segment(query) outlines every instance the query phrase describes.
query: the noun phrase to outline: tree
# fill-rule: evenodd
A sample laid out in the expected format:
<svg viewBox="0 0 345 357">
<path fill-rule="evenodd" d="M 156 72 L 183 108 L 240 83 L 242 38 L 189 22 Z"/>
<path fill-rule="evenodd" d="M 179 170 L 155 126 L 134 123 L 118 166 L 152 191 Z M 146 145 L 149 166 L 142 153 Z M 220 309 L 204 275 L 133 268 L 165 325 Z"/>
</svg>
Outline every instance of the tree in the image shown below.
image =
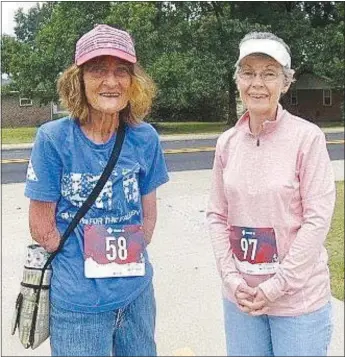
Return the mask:
<svg viewBox="0 0 345 357">
<path fill-rule="evenodd" d="M 261 2 L 234 2 L 234 16 L 240 20 L 247 19 L 252 23 L 255 22 L 265 25 L 269 30 L 285 40 L 292 52 L 292 67 L 298 71 L 302 70 L 306 68 L 311 71 L 317 74 L 331 78 L 334 83 L 338 83 L 343 80 L 344 58 L 344 2 L 311 2 L 307 1 L 291 2 L 271 2 L 263 1 Z"/>
<path fill-rule="evenodd" d="M 22 93 L 28 95 L 35 90 L 43 102 L 57 101 L 56 84 L 59 74 L 74 62 L 75 43 L 79 37 L 100 22 L 125 29 L 133 36 L 139 61 L 156 82 L 159 90 L 152 112 L 153 120 L 227 120 L 230 125 L 237 120 L 236 109 L 237 88 L 233 79 L 234 66 L 239 54 L 239 41 L 250 31 L 271 31 L 286 41 L 292 52 L 292 64 L 294 69 L 308 68 L 321 75 L 329 77 L 338 85 L 342 85 L 344 66 L 344 4 L 331 2 L 234 2 L 200 1 L 172 2 L 51 2 L 32 8 L 27 15 L 20 11 L 16 14 L 16 38 L 2 37 L 3 72 L 10 73 Z"/>
<path fill-rule="evenodd" d="M 18 50 L 19 45 L 18 44 L 15 37 L 7 35 L 3 35 L 1 38 L 1 73 L 10 75 L 11 71 L 11 62 L 14 57 L 15 57 Z"/>
<path fill-rule="evenodd" d="M 345 30 L 344 23 L 344 2 L 339 2 L 334 5 L 336 6 L 329 9 L 329 5 L 325 8 L 329 11 L 328 16 L 328 20 L 326 23 L 326 18 L 325 11 L 321 11 L 318 7 L 316 11 L 313 7 L 313 13 L 317 13 L 317 18 L 313 20 L 316 21 L 317 25 L 313 32 L 314 43 L 309 49 L 309 55 L 310 59 L 313 64 L 313 70 L 319 75 L 327 77 L 333 85 L 339 88 L 344 88 L 345 55 L 344 50 L 344 34 Z"/>
<path fill-rule="evenodd" d="M 139 60 L 156 81 L 159 90 L 152 114 L 155 120 L 203 120 L 214 120 L 224 117 L 223 103 L 221 103 L 223 95 L 221 87 L 208 85 L 214 73 L 205 59 L 205 55 L 196 51 L 195 34 L 200 16 L 200 4 L 189 2 L 177 3 L 165 2 L 148 3 L 134 2 L 132 3 L 117 3 L 111 8 L 110 13 L 106 20 L 107 24 L 118 25 L 126 29 L 132 34 L 135 40 Z"/>
<path fill-rule="evenodd" d="M 29 9 L 26 15 L 21 7 L 15 14 L 14 18 L 16 25 L 14 31 L 18 41 L 26 43 L 33 43 L 37 34 L 41 28 L 48 24 L 51 18 L 53 10 L 56 4 L 55 2 L 46 2 L 42 3 L 36 3 L 36 5 Z"/>
<path fill-rule="evenodd" d="M 47 5 L 43 4 L 42 7 L 37 6 L 29 11 L 26 16 L 20 9 L 15 17 L 17 24 L 15 31 L 17 35 L 18 52 L 11 61 L 10 69 L 13 77 L 21 93 L 28 95 L 34 93 L 40 98 L 42 103 L 46 103 L 50 101 L 57 101 L 56 85 L 59 74 L 70 65 L 74 62 L 74 50 L 77 39 L 84 33 L 93 28 L 95 24 L 102 23 L 109 9 L 110 2 L 57 2 L 52 5 Z"/>
</svg>

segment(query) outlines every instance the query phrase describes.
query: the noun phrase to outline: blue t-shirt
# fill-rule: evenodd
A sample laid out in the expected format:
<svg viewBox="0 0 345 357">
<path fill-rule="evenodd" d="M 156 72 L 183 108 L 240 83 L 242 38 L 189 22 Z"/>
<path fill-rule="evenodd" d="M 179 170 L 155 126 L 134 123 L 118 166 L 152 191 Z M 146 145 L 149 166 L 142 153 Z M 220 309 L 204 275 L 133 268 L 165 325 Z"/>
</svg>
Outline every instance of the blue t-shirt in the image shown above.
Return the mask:
<svg viewBox="0 0 345 357">
<path fill-rule="evenodd" d="M 153 271 L 145 248 L 144 253 L 146 271 L 144 276 L 100 278 L 86 278 L 84 274 L 84 225 L 105 225 L 109 224 L 128 225 L 142 224 L 142 211 L 141 196 L 148 194 L 169 180 L 166 166 L 158 135 L 154 128 L 145 122 L 134 126 L 126 126 L 126 135 L 117 164 L 99 196 L 91 208 L 67 240 L 62 250 L 52 262 L 53 274 L 51 284 L 51 302 L 57 306 L 69 310 L 87 312 L 99 312 L 112 310 L 125 306 L 136 298 L 152 280 Z M 73 217 L 91 192 L 108 161 L 115 142 L 116 134 L 105 144 L 95 144 L 85 136 L 77 122 L 67 117 L 44 124 L 39 128 L 31 155 L 27 173 L 25 195 L 31 199 L 49 202 L 57 202 L 56 217 L 57 228 L 62 235 Z"/>
</svg>

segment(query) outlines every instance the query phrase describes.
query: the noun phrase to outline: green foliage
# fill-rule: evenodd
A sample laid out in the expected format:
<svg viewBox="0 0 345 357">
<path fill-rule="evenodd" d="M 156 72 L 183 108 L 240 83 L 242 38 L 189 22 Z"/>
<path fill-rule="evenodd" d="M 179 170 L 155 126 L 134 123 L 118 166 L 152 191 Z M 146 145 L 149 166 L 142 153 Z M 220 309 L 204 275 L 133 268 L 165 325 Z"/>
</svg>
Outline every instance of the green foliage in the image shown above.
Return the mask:
<svg viewBox="0 0 345 357">
<path fill-rule="evenodd" d="M 322 28 L 318 27 L 313 30 L 314 45 L 310 47 L 310 58 L 313 58 L 314 70 L 317 74 L 326 76 L 330 79 L 332 84 L 340 88 L 344 88 L 345 63 L 344 40 L 344 34 L 345 30 L 344 23 L 344 3 L 339 1 L 336 5 L 329 22 Z M 318 22 L 325 21 L 323 16 Z"/>
<path fill-rule="evenodd" d="M 56 2 L 39 3 L 26 14 L 20 10 L 16 13 L 16 38 L 4 35 L 1 40 L 2 54 L 1 72 L 10 74 L 22 94 L 38 93 L 43 104 L 51 100 L 57 101 L 56 84 L 59 75 L 74 62 L 75 44 L 79 37 L 100 22 L 128 30 L 134 38 L 139 61 L 156 82 L 159 90 L 151 115 L 157 120 L 164 121 L 182 120 L 225 121 L 232 124 L 236 121 L 236 86 L 233 80 L 234 65 L 238 55 L 238 44 L 245 34 L 254 30 L 268 30 L 283 38 L 292 50 L 292 66 L 298 70 L 308 69 L 320 75 L 329 77 L 335 85 L 343 87 L 344 67 L 344 4 L 340 2 L 219 2 L 215 1 L 157 2 Z"/>
<path fill-rule="evenodd" d="M 16 36 L 20 42 L 29 43 L 33 44 L 35 40 L 35 37 L 41 28 L 42 28 L 49 23 L 55 3 L 53 2 L 46 2 L 41 5 L 37 2 L 36 5 L 29 9 L 27 16 L 21 8 L 16 12 L 14 19 L 16 23 L 15 30 Z"/>
<path fill-rule="evenodd" d="M 7 74 L 11 74 L 12 62 L 14 60 L 18 53 L 20 49 L 20 45 L 16 40 L 16 38 L 5 34 L 1 38 L 1 73 Z"/>
<path fill-rule="evenodd" d="M 18 96 L 18 92 L 16 87 L 14 83 L 13 85 L 12 83 L 5 86 L 1 86 L 1 97 L 8 96 Z"/>
<path fill-rule="evenodd" d="M 16 55 L 11 57 L 10 65 L 6 72 L 11 74 L 22 94 L 30 96 L 34 93 L 38 93 L 42 103 L 47 103 L 52 100 L 57 101 L 56 85 L 59 74 L 74 62 L 74 49 L 77 39 L 83 34 L 93 28 L 95 24 L 102 22 L 109 10 L 109 2 L 57 2 L 47 8 L 44 3 L 41 9 L 38 5 L 26 15 L 19 11 L 16 15 L 16 19 L 19 23 L 15 30 L 17 34 L 16 47 Z"/>
<path fill-rule="evenodd" d="M 225 122 L 160 122 L 158 123 L 152 123 L 155 128 L 160 135 L 165 135 L 188 134 L 208 134 L 213 133 L 218 134 L 223 132 L 230 128 Z"/>
</svg>

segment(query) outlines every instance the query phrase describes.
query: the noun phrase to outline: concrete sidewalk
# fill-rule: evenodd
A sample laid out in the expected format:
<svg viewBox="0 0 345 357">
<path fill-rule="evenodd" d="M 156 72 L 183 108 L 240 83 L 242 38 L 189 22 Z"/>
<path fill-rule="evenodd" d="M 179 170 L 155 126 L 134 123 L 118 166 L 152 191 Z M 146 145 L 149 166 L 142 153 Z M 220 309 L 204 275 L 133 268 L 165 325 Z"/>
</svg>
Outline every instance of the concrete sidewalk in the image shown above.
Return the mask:
<svg viewBox="0 0 345 357">
<path fill-rule="evenodd" d="M 155 271 L 154 280 L 157 305 L 157 324 L 156 337 L 159 356 L 186 356 L 190 355 L 203 356 L 226 356 L 225 339 L 223 327 L 222 305 L 219 279 L 205 222 L 205 210 L 208 198 L 211 174 L 210 170 L 170 172 L 171 181 L 158 190 L 158 221 L 152 242 L 149 247 L 149 252 Z M 18 336 L 10 336 L 10 328 L 15 299 L 19 291 L 23 263 L 26 252 L 26 245 L 31 241 L 28 226 L 28 200 L 23 196 L 24 184 L 2 185 L 3 210 L 2 219 L 2 282 L 3 286 L 2 307 L 2 356 L 50 356 L 49 340 L 36 350 L 26 350 L 20 345 Z M 334 329 L 328 356 L 344 356 L 344 302 L 332 298 Z M 344 174 L 340 172 L 333 162 L 337 179 L 344 179 Z"/>
</svg>

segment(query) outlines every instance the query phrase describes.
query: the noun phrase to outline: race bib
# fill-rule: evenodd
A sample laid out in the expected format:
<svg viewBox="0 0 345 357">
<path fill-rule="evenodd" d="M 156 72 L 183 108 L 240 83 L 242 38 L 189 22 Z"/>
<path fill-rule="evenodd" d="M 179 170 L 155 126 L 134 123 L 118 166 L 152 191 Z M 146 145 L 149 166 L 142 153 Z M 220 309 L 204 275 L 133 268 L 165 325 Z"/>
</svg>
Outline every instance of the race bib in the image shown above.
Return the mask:
<svg viewBox="0 0 345 357">
<path fill-rule="evenodd" d="M 141 276 L 145 275 L 145 259 L 143 253 L 146 245 L 143 230 L 141 225 L 128 225 L 124 226 L 112 225 L 84 225 L 84 236 L 85 276 L 89 278 L 124 277 L 137 276 Z"/>
<path fill-rule="evenodd" d="M 254 275 L 259 275 L 274 274 L 276 271 L 279 264 L 275 233 L 273 228 L 251 228 L 247 227 L 231 226 L 230 231 L 230 242 L 237 269 L 242 273 Z"/>
</svg>

